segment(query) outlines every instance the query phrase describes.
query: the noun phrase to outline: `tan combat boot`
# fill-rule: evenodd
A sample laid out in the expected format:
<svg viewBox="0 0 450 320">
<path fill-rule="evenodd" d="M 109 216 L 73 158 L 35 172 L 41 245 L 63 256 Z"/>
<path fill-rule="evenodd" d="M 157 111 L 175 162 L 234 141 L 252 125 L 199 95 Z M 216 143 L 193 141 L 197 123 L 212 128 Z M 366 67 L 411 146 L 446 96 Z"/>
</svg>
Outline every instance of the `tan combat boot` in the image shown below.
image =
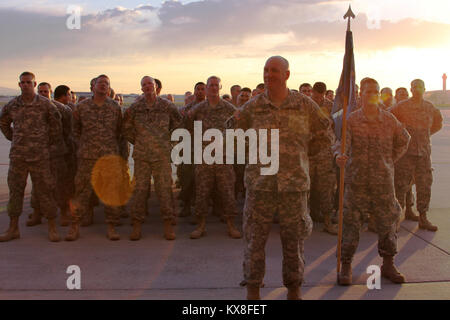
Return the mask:
<svg viewBox="0 0 450 320">
<path fill-rule="evenodd" d="M 58 242 L 60 241 L 60 237 L 57 231 L 56 226 L 55 219 L 48 219 L 48 236 L 50 241 L 53 242 Z"/>
<path fill-rule="evenodd" d="M 66 207 L 66 209 L 61 209 L 60 222 L 60 226 L 69 226 L 71 222 L 71 218 L 68 212 L 69 211 Z"/>
<path fill-rule="evenodd" d="M 39 209 L 35 209 L 29 218 L 26 223 L 27 227 L 28 225 L 29 227 L 38 225 L 42 223 L 42 217 L 41 213 Z"/>
<path fill-rule="evenodd" d="M 134 223 L 133 221 L 133 230 L 131 234 L 129 239 L 132 241 L 136 241 L 141 239 L 141 222 L 139 222 L 135 221 Z"/>
<path fill-rule="evenodd" d="M 120 240 L 120 235 L 117 233 L 115 229 L 115 225 L 112 223 L 108 223 L 107 238 L 112 241 L 115 241 Z"/>
<path fill-rule="evenodd" d="M 199 217 L 198 220 L 198 225 L 196 229 L 190 234 L 190 238 L 192 239 L 196 239 L 200 238 L 207 233 L 205 228 L 206 222 L 206 218 L 204 217 Z"/>
<path fill-rule="evenodd" d="M 261 300 L 260 294 L 260 290 L 259 286 L 252 286 L 247 284 L 247 300 Z"/>
<path fill-rule="evenodd" d="M 164 236 L 166 240 L 175 240 L 176 237 L 173 228 L 173 219 L 168 219 L 164 220 Z"/>
<path fill-rule="evenodd" d="M 323 231 L 328 233 L 332 235 L 337 235 L 338 233 L 338 228 L 337 224 L 333 224 L 331 221 L 331 217 L 328 215 L 327 214 L 324 218 L 324 226 Z"/>
<path fill-rule="evenodd" d="M 93 207 L 89 207 L 86 214 L 83 218 L 82 223 L 81 221 L 81 226 L 85 227 L 93 224 L 94 209 Z"/>
<path fill-rule="evenodd" d="M 66 237 L 65 236 L 65 241 L 74 241 L 78 239 L 79 237 L 79 230 L 80 224 L 77 222 L 72 222 L 71 226 L 70 227 L 69 231 Z"/>
<path fill-rule="evenodd" d="M 406 220 L 415 221 L 419 221 L 419 216 L 415 214 L 411 206 L 406 206 L 405 213 L 405 218 Z"/>
<path fill-rule="evenodd" d="M 233 222 L 233 218 L 229 217 L 226 218 L 226 219 L 228 235 L 232 238 L 235 239 L 240 239 L 242 236 L 240 232 L 236 229 Z"/>
<path fill-rule="evenodd" d="M 287 290 L 288 288 L 287 296 L 287 300 L 301 300 L 301 294 L 300 287 L 288 287 Z"/>
<path fill-rule="evenodd" d="M 394 257 L 392 256 L 386 256 L 384 257 L 383 258 L 383 263 L 381 267 L 381 275 L 394 283 L 403 283 L 406 281 L 405 276 L 398 271 L 394 264 Z"/>
<path fill-rule="evenodd" d="M 338 284 L 342 286 L 352 285 L 352 271 L 351 264 L 349 263 L 342 263 L 340 274 L 338 276 Z"/>
<path fill-rule="evenodd" d="M 438 227 L 430 223 L 427 218 L 426 213 L 420 213 L 419 218 L 419 228 L 435 232 L 436 231 L 438 230 Z"/>
<path fill-rule="evenodd" d="M 10 224 L 8 229 L 5 233 L 0 236 L 0 242 L 4 242 L 20 238 L 20 236 L 18 224 L 19 217 L 10 217 Z"/>
</svg>

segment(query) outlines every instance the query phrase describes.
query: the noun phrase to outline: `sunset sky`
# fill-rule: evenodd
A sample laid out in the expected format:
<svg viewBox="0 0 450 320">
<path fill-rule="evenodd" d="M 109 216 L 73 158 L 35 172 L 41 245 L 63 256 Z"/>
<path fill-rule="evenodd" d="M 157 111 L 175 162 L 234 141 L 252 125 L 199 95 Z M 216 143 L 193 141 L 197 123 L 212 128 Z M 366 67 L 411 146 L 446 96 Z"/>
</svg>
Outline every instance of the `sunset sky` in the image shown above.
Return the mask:
<svg viewBox="0 0 450 320">
<path fill-rule="evenodd" d="M 2 43 L 0 53 L 0 87 L 17 88 L 18 75 L 25 70 L 35 72 L 38 82 L 46 81 L 54 85 L 65 84 L 77 91 L 88 91 L 90 78 L 103 73 L 109 75 L 113 89 L 122 93 L 140 93 L 140 78 L 146 74 L 161 79 L 163 83 L 163 92 L 180 94 L 192 89 L 193 85 L 213 74 L 222 78 L 224 88 L 222 93 L 229 93 L 229 87 L 235 83 L 253 88 L 262 81 L 262 71 L 265 60 L 271 55 L 282 55 L 291 62 L 290 88 L 297 88 L 303 82 L 323 81 L 333 90 L 337 87 L 342 67 L 346 25 L 343 17 L 350 3 L 357 18 L 352 21 L 357 82 L 368 75 L 377 79 L 382 87 L 388 86 L 394 89 L 400 86 L 409 87 L 410 80 L 422 77 L 428 90 L 442 89 L 442 75 L 445 71 L 450 77 L 450 0 L 364 0 L 342 1 L 294 0 L 239 0 L 153 1 L 131 0 L 127 1 L 27 0 L 10 1 L 0 0 L 0 36 Z M 79 5 L 82 9 L 81 30 L 69 30 L 66 26 L 68 5 Z"/>
</svg>

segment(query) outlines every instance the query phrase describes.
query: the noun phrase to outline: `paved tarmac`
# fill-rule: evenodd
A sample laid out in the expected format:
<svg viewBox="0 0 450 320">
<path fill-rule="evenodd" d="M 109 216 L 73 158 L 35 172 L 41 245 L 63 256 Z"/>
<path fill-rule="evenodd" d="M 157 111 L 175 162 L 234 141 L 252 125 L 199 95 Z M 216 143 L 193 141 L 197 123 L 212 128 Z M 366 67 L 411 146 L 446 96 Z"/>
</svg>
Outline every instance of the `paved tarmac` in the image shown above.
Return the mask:
<svg viewBox="0 0 450 320">
<path fill-rule="evenodd" d="M 21 239 L 0 244 L 0 299 L 139 299 L 172 300 L 188 299 L 197 300 L 239 300 L 245 298 L 246 290 L 238 285 L 242 279 L 242 268 L 244 241 L 227 238 L 225 225 L 215 216 L 208 216 L 207 236 L 197 240 L 189 240 L 189 233 L 195 228 L 189 222 L 190 218 L 179 218 L 176 228 L 177 237 L 176 241 L 165 241 L 162 236 L 163 229 L 154 192 L 150 201 L 150 215 L 143 229 L 143 240 L 131 243 L 127 238 L 132 229 L 127 220 L 118 230 L 123 239 L 116 242 L 107 241 L 102 207 L 95 208 L 95 225 L 81 229 L 81 238 L 75 242 L 50 243 L 47 239 L 46 224 L 30 228 L 25 226 L 26 219 L 31 210 L 29 206 L 30 183 L 27 188 L 24 210 L 20 221 Z M 328 300 L 343 299 L 450 299 L 450 197 L 448 193 L 450 185 L 450 110 L 444 110 L 445 126 L 433 139 L 433 155 L 434 181 L 429 219 L 439 226 L 439 231 L 435 233 L 419 230 L 415 222 L 403 221 L 399 234 L 396 264 L 407 277 L 407 283 L 397 286 L 382 278 L 381 289 L 369 290 L 366 284 L 368 276 L 366 270 L 369 265 L 382 265 L 377 252 L 377 237 L 374 233 L 362 232 L 359 246 L 353 265 L 353 285 L 349 287 L 336 286 L 336 237 L 323 233 L 320 224 L 315 225 L 313 233 L 305 243 L 306 270 L 304 283 L 302 288 L 303 298 L 309 300 L 324 299 Z M 281 269 L 281 247 L 278 225 L 274 224 L 266 248 L 266 267 L 265 286 L 262 290 L 262 299 L 275 300 L 285 299 L 286 289 L 282 286 Z M 8 223 L 6 208 L 8 193 L 6 180 L 8 165 L 9 142 L 0 137 L 0 232 L 6 230 Z M 66 271 L 72 264 L 81 268 L 81 290 L 68 290 L 66 283 L 69 276 Z M 60 227 L 60 234 L 64 236 L 69 228 Z"/>
</svg>

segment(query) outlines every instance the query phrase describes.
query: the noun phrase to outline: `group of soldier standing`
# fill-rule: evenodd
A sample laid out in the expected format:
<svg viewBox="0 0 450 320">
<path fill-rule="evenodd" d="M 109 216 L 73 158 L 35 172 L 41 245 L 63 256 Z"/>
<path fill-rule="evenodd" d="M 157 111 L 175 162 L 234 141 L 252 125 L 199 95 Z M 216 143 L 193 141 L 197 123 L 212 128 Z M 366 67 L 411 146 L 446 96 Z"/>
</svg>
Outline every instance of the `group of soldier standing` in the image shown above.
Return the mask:
<svg viewBox="0 0 450 320">
<path fill-rule="evenodd" d="M 172 191 L 171 134 L 176 128 L 184 128 L 193 133 L 194 121 L 202 121 L 202 130 L 217 129 L 224 133 L 226 129 L 279 129 L 279 171 L 272 175 L 261 175 L 262 163 L 241 165 L 223 164 L 183 164 L 178 167 L 183 207 L 180 216 L 188 216 L 193 204 L 198 227 L 189 235 L 193 240 L 205 236 L 209 203 L 220 203 L 229 236 L 236 239 L 242 237 L 233 222 L 237 214 L 236 194 L 243 191 L 245 198 L 242 229 L 245 241 L 244 276 L 248 299 L 258 299 L 265 271 L 265 247 L 274 218 L 279 222 L 283 253 L 283 283 L 288 288 L 287 299 L 299 299 L 304 270 L 304 241 L 312 232 L 312 220 L 324 221 L 324 230 L 332 234 L 338 233 L 335 218 L 336 170 L 345 170 L 344 213 L 342 248 L 342 268 L 337 282 L 342 285 L 350 285 L 352 280 L 351 262 L 357 248 L 362 224 L 370 219 L 379 237 L 378 250 L 383 260 L 382 275 L 397 284 L 406 280 L 394 265 L 394 257 L 397 253 L 397 234 L 400 217 L 412 184 L 416 185 L 418 217 L 410 209 L 405 218 L 417 221 L 420 228 L 432 231 L 438 230 L 427 219 L 432 180 L 430 136 L 442 128 L 442 117 L 438 109 L 423 98 L 425 88 L 422 79 L 411 82 L 412 99 L 397 100 L 397 104 L 388 107 L 380 102 L 380 87 L 375 79 L 365 78 L 361 81 L 358 109 L 349 115 L 346 136 L 345 154 L 340 152 L 341 142 L 335 137 L 331 112 L 332 102 L 325 97 L 327 93 L 325 84 L 301 85 L 300 92 L 286 88 L 290 73 L 288 60 L 275 55 L 266 61 L 264 68 L 264 84 L 253 91 L 248 88 L 232 87 L 230 101 L 220 97 L 221 79 L 215 75 L 195 85 L 194 93 L 180 111 L 173 103 L 157 95 L 158 85 L 154 78 L 145 75 L 140 83 L 143 94 L 126 110 L 122 110 L 119 103 L 111 98 L 110 78 L 103 74 L 91 81 L 92 97 L 72 105 L 70 88 L 64 85 L 56 87 L 52 101 L 49 83 L 41 83 L 38 88 L 39 94 L 35 94 L 35 76 L 29 72 L 21 73 L 19 85 L 23 93 L 1 108 L 0 128 L 11 144 L 8 183 L 10 194 L 8 206 L 10 225 L 6 233 L 0 236 L 0 242 L 20 238 L 18 220 L 22 210 L 25 186 L 29 172 L 33 183 L 32 204 L 34 211 L 27 224 L 36 225 L 43 216 L 48 219 L 49 240 L 60 241 L 56 226 L 57 206 L 61 211 L 61 225 L 71 225 L 65 240 L 73 241 L 79 238 L 81 223 L 91 220 L 97 196 L 105 205 L 108 238 L 113 241 L 121 239 L 115 228 L 127 202 L 133 225 L 130 240 L 139 240 L 146 213 L 152 177 L 164 225 L 164 237 L 168 240 L 175 239 L 174 225 L 176 213 Z M 127 165 L 130 142 L 133 146 L 134 174 L 130 184 Z"/>
</svg>

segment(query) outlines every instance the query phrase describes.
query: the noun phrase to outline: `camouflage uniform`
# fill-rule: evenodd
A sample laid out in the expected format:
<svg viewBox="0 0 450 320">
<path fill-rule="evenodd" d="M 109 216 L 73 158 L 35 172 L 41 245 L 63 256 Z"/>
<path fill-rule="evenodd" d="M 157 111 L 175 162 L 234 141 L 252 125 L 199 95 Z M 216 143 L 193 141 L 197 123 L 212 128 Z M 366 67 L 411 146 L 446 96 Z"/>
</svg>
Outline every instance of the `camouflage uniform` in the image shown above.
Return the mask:
<svg viewBox="0 0 450 320">
<path fill-rule="evenodd" d="M 336 171 L 334 165 L 333 153 L 330 146 L 328 146 L 321 150 L 315 155 L 309 157 L 309 172 L 311 181 L 310 198 L 310 208 L 311 218 L 315 221 L 319 222 L 326 216 L 331 216 L 334 206 L 334 200 L 336 185 Z M 327 117 L 331 121 L 331 111 L 333 104 L 332 102 L 325 98 L 319 106 L 323 115 Z M 335 136 L 331 126 L 328 134 L 333 145 L 335 141 Z M 315 144 L 314 140 L 310 143 Z"/>
<path fill-rule="evenodd" d="M 55 183 L 54 178 L 50 170 L 50 148 L 62 135 L 61 117 L 55 105 L 46 98 L 36 95 L 31 103 L 24 103 L 21 96 L 16 97 L 3 107 L 0 116 L 0 128 L 7 139 L 11 141 L 10 160 L 8 175 L 8 183 L 10 194 L 8 205 L 8 213 L 10 217 L 17 217 L 21 215 L 23 207 L 23 200 L 27 179 L 29 173 L 36 190 L 35 195 L 39 202 L 43 215 L 50 219 L 55 218 L 57 209 L 53 194 Z"/>
<path fill-rule="evenodd" d="M 432 103 L 425 100 L 415 103 L 412 97 L 409 99 L 401 102 L 392 108 L 391 111 L 406 128 L 411 136 L 411 142 L 405 155 L 396 163 L 395 170 L 395 183 L 396 195 L 402 207 L 405 208 L 405 197 L 411 186 L 414 180 L 416 185 L 417 209 L 420 213 L 426 213 L 429 208 L 429 204 L 431 196 L 431 186 L 433 181 L 431 163 L 431 145 L 430 136 L 441 129 L 443 119 L 439 110 L 434 107 Z"/>
<path fill-rule="evenodd" d="M 94 103 L 93 98 L 88 98 L 79 103 L 73 113 L 73 133 L 77 146 L 77 155 L 78 161 L 77 173 L 75 179 L 75 195 L 73 201 L 72 219 L 78 223 L 86 213 L 94 192 L 93 183 L 100 186 L 100 189 L 108 189 L 108 195 L 112 198 L 120 199 L 120 181 L 122 181 L 120 165 L 118 162 L 119 154 L 119 142 L 121 133 L 122 117 L 120 106 L 114 100 L 107 98 L 102 106 L 98 106 Z M 106 222 L 109 224 L 117 224 L 119 221 L 118 210 L 116 206 L 111 206 L 105 203 L 105 208 Z M 101 166 L 96 166 L 100 159 L 108 159 L 107 156 L 118 156 L 110 161 L 108 168 Z"/>
<path fill-rule="evenodd" d="M 208 214 L 208 202 L 212 195 L 212 193 L 216 188 L 224 213 L 224 217 L 231 218 L 237 216 L 237 209 L 234 192 L 235 177 L 232 164 L 225 164 L 225 152 L 224 153 L 224 164 L 195 164 L 195 212 L 198 217 L 206 217 Z M 232 104 L 220 98 L 219 104 L 212 108 L 207 100 L 196 105 L 189 113 L 189 117 L 190 121 L 201 121 L 203 132 L 212 128 L 220 130 L 223 134 L 224 146 L 225 150 L 225 122 L 235 113 L 236 109 Z M 203 142 L 203 148 L 209 144 L 208 142 Z"/>
<path fill-rule="evenodd" d="M 359 242 L 359 236 L 362 223 L 367 220 L 369 211 L 375 220 L 378 236 L 378 251 L 381 257 L 394 256 L 397 252 L 397 239 L 396 224 L 401 211 L 400 205 L 395 197 L 394 184 L 394 164 L 406 151 L 410 137 L 408 133 L 398 121 L 390 113 L 379 108 L 379 114 L 375 119 L 369 120 L 361 109 L 354 112 L 348 118 L 346 142 L 346 154 L 349 158 L 345 167 L 344 216 L 342 247 L 342 263 L 351 263 Z"/>
<path fill-rule="evenodd" d="M 293 287 L 300 286 L 303 280 L 304 266 L 304 254 L 303 248 L 304 240 L 311 234 L 312 224 L 307 208 L 307 200 L 310 183 L 308 168 L 308 151 L 312 154 L 331 145 L 330 137 L 327 133 L 330 125 L 329 120 L 321 114 L 316 103 L 302 94 L 291 91 L 280 107 L 273 106 L 265 93 L 258 95 L 245 104 L 238 116 L 237 127 L 244 129 L 279 129 L 279 171 L 274 175 L 260 175 L 260 169 L 265 166 L 259 164 L 247 164 L 245 172 L 245 186 L 247 190 L 243 220 L 244 236 L 247 244 L 244 257 L 244 276 L 247 284 L 253 286 L 261 286 L 265 271 L 265 256 L 264 249 L 269 233 L 275 211 L 279 211 L 280 234 L 283 251 L 283 282 L 286 287 Z M 311 137 L 315 141 L 314 150 L 309 150 Z M 268 147 L 270 151 L 270 137 L 268 137 Z"/>
<path fill-rule="evenodd" d="M 135 162 L 134 173 L 135 187 L 131 202 L 131 212 L 133 221 L 143 222 L 146 214 L 146 203 L 152 175 L 154 179 L 156 194 L 159 201 L 161 213 L 164 220 L 168 220 L 173 218 L 174 214 L 172 194 L 172 183 L 170 159 L 171 153 L 171 132 L 181 125 L 182 118 L 175 105 L 169 101 L 156 96 L 156 100 L 153 105 L 149 105 L 145 99 L 141 99 L 130 106 L 126 111 L 124 117 L 123 134 L 130 143 L 134 144 L 133 157 Z"/>
<path fill-rule="evenodd" d="M 58 207 L 60 208 L 62 212 L 68 209 L 69 200 L 73 193 L 72 186 L 70 182 L 70 178 L 68 169 L 67 156 L 71 150 L 69 148 L 72 144 L 72 113 L 69 107 L 57 101 L 52 101 L 57 108 L 61 116 L 62 122 L 62 135 L 56 140 L 54 144 L 50 145 L 50 170 L 54 177 L 56 183 L 56 187 L 54 191 L 54 197 Z M 31 200 L 31 207 L 40 211 L 40 207 L 36 195 L 36 188 L 33 184 Z"/>
<path fill-rule="evenodd" d="M 195 198 L 194 168 L 194 164 L 187 164 L 183 163 L 178 166 L 179 177 L 181 188 L 179 198 L 185 203 L 190 204 Z M 196 104 L 200 102 L 194 101 L 185 106 L 182 110 L 180 110 L 183 115 L 183 127 L 189 130 L 192 138 L 193 136 L 193 129 L 192 124 L 189 120 L 187 116 L 188 112 L 190 112 Z M 194 145 L 192 140 L 191 147 L 191 159 L 193 159 L 194 152 L 193 145 Z"/>
</svg>

